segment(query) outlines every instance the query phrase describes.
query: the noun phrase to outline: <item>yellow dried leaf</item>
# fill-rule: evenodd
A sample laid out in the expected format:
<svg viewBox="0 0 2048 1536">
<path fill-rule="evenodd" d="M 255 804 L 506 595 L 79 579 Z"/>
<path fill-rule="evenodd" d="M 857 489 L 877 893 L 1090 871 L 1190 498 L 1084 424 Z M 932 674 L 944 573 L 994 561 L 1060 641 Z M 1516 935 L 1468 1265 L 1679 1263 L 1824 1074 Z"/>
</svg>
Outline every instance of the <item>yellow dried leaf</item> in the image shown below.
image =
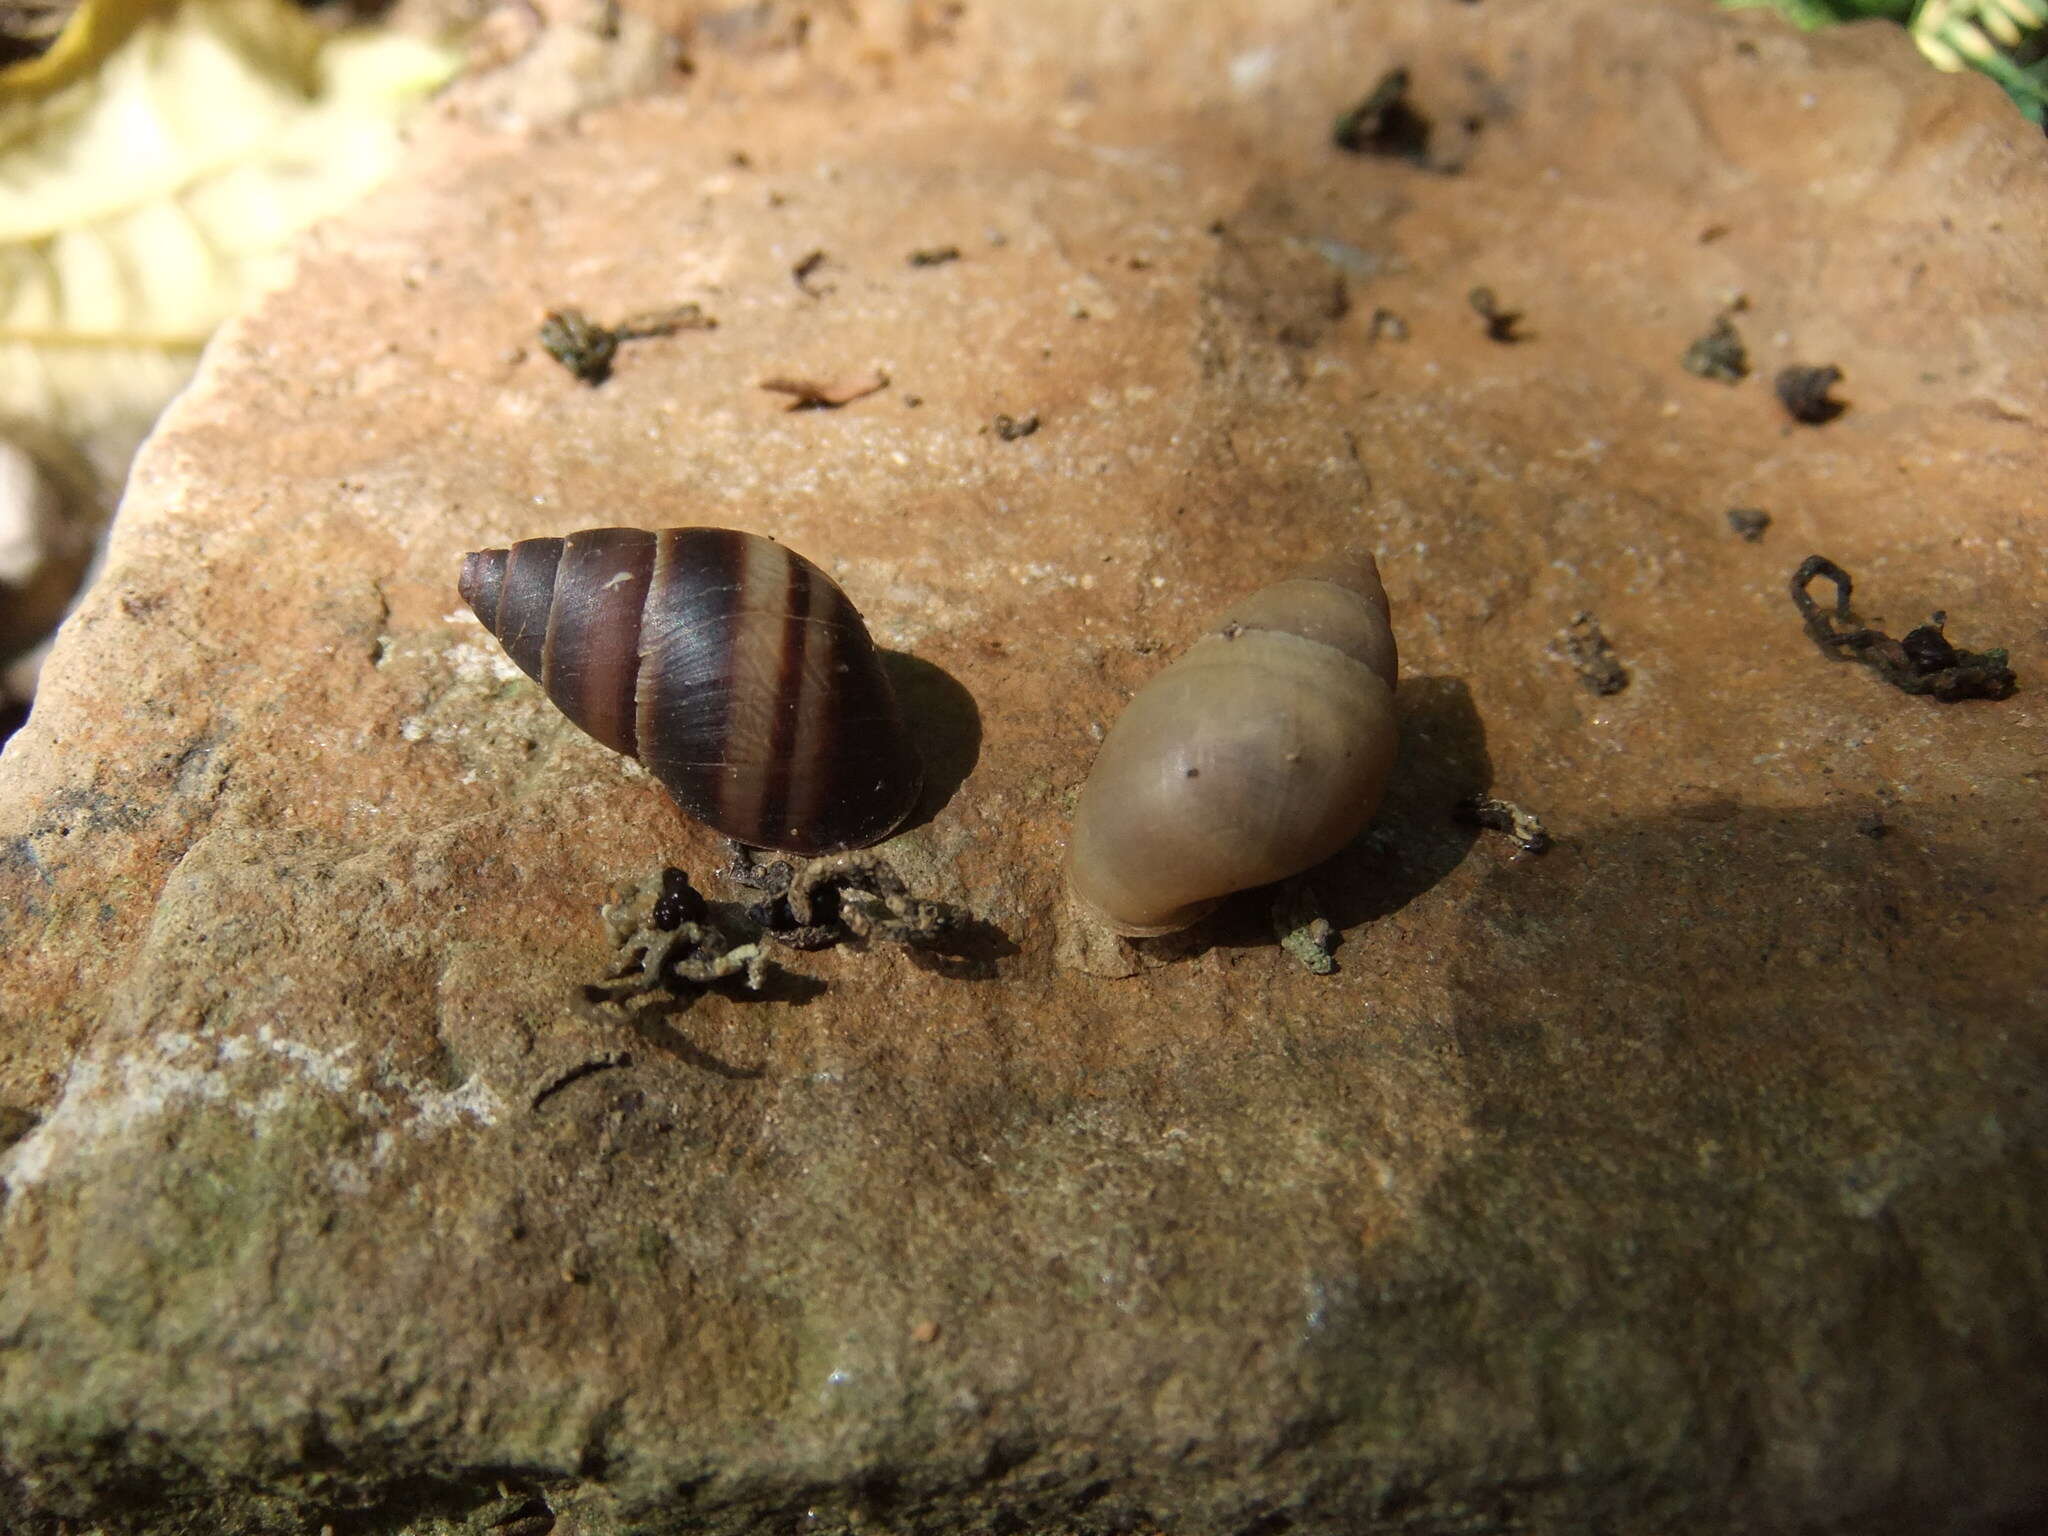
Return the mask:
<svg viewBox="0 0 2048 1536">
<path fill-rule="evenodd" d="M 214 326 L 280 274 L 287 243 L 305 225 L 352 202 L 386 173 L 397 156 L 402 114 L 453 73 L 453 57 L 416 40 L 380 31 L 327 35 L 286 0 L 86 0 L 45 55 L 0 70 L 0 416 L 22 417 L 82 439 L 101 463 L 121 457 L 179 385 Z"/>
</svg>

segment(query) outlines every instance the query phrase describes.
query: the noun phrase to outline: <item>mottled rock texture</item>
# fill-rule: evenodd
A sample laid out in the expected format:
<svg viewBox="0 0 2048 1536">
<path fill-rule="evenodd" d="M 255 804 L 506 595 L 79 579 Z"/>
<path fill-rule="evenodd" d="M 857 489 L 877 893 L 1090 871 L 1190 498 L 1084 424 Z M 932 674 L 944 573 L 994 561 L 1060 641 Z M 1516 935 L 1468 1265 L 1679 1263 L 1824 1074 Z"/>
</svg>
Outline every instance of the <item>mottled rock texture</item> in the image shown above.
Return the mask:
<svg viewBox="0 0 2048 1536">
<path fill-rule="evenodd" d="M 61 637 L 33 717 L 0 758 L 1 1105 L 0 1438 L 13 1529 L 678 1531 L 2016 1531 L 2048 1513 L 2048 1167 L 2044 1167 L 2043 403 L 2048 372 L 2048 166 L 2040 139 L 1984 81 L 1930 75 L 1895 29 L 1797 37 L 1761 15 L 1633 4 L 1078 4 L 702 18 L 684 86 L 529 139 L 431 136 L 412 175 L 310 246 L 296 283 L 226 332 L 139 462 L 103 579 Z M 940 794 L 886 855 L 913 885 L 990 923 L 993 976 L 942 975 L 892 947 L 791 957 L 809 978 L 757 1002 L 716 994 L 632 1030 L 571 1001 L 610 959 L 599 903 L 670 861 L 709 881 L 723 850 L 514 676 L 452 591 L 464 549 L 609 522 L 720 522 L 781 537 L 835 574 L 901 664 Z M 1067 929 L 1059 877 L 1067 815 L 1100 727 L 1217 606 L 1336 542 L 1378 550 L 1403 647 L 1404 761 L 1377 826 L 1311 882 L 1342 937 L 1336 974 L 1316 977 L 1273 941 L 1269 899 L 1241 898 L 1178 946 L 1107 952 Z M 1785 588 L 1815 551 L 1857 575 L 1859 608 L 1897 633 L 1942 608 L 1959 644 L 2012 647 L 2020 692 L 1944 707 L 1815 650 Z M 548 308 L 615 317 L 688 301 L 719 326 L 627 344 L 601 387 L 576 382 L 533 339 Z M 1333 149 L 1330 123 L 1398 63 L 1432 129 L 1424 164 Z M 1769 380 L 1792 363 L 1841 367 L 1839 420 L 1793 426 Z M 1452 814 L 1481 790 L 1540 813 L 1557 845 L 1535 858 Z M 1730 386 L 1680 367 L 1736 293 L 1752 375 Z M 1592 692 L 1557 637 L 1592 613 L 1628 685 Z M 889 380 L 841 409 L 790 412 L 763 380 Z M 1467 302 L 1480 285 L 1524 318 L 1504 344 Z M 1760 543 L 1730 532 L 1728 507 L 1771 513 Z"/>
</svg>

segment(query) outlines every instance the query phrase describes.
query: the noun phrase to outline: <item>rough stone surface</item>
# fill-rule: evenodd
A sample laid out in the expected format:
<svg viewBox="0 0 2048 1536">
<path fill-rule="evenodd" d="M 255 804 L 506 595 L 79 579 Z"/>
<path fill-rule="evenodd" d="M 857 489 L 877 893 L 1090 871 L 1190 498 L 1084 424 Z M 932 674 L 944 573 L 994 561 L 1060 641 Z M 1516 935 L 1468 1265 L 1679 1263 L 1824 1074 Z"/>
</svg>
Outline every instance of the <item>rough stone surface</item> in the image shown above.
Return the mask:
<svg viewBox="0 0 2048 1536">
<path fill-rule="evenodd" d="M 451 130 L 413 176 L 311 246 L 296 284 L 226 331 L 140 461 L 102 580 L 59 639 L 34 716 L 0 757 L 1 1441 L 12 1521 L 217 1531 L 1063 1529 L 1632 1532 L 2021 1530 L 2048 1510 L 2042 707 L 2048 178 L 2039 137 L 1982 81 L 1929 75 L 1894 29 L 1797 37 L 1760 16 L 1622 3 L 1179 8 L 1160 4 L 888 10 L 777 34 L 772 7 L 698 28 L 688 88 L 519 142 Z M 465 548 L 610 521 L 725 523 L 779 536 L 833 571 L 896 651 L 937 761 L 935 804 L 885 853 L 913 885 L 1000 928 L 992 978 L 940 975 L 891 948 L 793 957 L 815 985 L 618 1024 L 573 1002 L 609 960 L 599 904 L 672 861 L 708 880 L 723 851 L 513 676 L 452 592 Z M 1100 726 L 1224 601 L 1347 539 L 1379 551 L 1403 648 L 1404 762 L 1379 823 L 1310 883 L 1343 940 L 1319 977 L 1274 942 L 1270 900 L 1239 899 L 1188 940 L 1093 967 L 1059 899 L 1065 820 Z M 1785 582 L 1816 551 L 1843 564 L 1894 634 L 1943 608 L 1959 644 L 2013 648 L 2017 696 L 1945 708 L 1821 656 L 1801 632 Z M 694 300 L 719 327 L 627 344 L 601 388 L 578 384 L 533 341 L 543 311 L 572 304 L 602 319 Z M 1397 63 L 1461 171 L 1340 153 L 1329 124 Z M 1790 362 L 1842 367 L 1840 420 L 1794 427 L 1767 385 Z M 1727 386 L 1680 366 L 1737 290 L 1752 376 Z M 1629 683 L 1597 695 L 1551 649 L 1580 612 L 1594 615 Z M 760 382 L 878 371 L 889 387 L 840 409 L 790 412 Z M 1454 815 L 1482 791 L 1538 813 L 1557 842 L 1538 858 Z M 1466 297 L 1481 285 L 1523 316 L 1518 343 L 1493 342 Z M 1771 513 L 1761 543 L 1729 532 L 1733 506 Z"/>
</svg>

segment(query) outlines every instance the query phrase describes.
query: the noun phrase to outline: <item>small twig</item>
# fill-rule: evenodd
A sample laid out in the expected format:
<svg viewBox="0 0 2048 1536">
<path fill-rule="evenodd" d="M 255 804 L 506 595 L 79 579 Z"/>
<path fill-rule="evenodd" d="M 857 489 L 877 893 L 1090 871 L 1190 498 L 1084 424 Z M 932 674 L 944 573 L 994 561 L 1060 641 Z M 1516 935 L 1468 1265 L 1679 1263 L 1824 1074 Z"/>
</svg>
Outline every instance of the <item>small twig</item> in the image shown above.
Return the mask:
<svg viewBox="0 0 2048 1536">
<path fill-rule="evenodd" d="M 759 387 L 766 391 L 792 396 L 788 409 L 792 411 L 834 409 L 884 389 L 889 385 L 889 378 L 878 370 L 865 374 L 837 380 L 821 381 L 798 377 L 775 377 L 762 381 Z"/>
</svg>

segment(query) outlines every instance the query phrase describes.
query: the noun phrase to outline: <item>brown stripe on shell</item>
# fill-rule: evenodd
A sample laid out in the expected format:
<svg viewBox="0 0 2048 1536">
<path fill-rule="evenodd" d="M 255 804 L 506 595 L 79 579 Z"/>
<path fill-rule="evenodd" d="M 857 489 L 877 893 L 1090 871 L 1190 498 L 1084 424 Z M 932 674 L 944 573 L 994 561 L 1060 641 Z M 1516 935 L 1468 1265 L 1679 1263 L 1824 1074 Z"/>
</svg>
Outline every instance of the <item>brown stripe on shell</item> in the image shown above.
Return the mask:
<svg viewBox="0 0 2048 1536">
<path fill-rule="evenodd" d="M 854 675 L 845 657 L 852 648 L 870 648 L 865 632 L 849 602 L 837 588 L 825 583 L 809 616 L 810 643 L 806 647 L 789 756 L 794 768 L 783 820 L 790 830 L 816 824 L 827 807 L 846 798 L 839 782 L 842 767 L 835 749 L 843 717 L 857 701 L 849 699 L 844 680 Z"/>
<path fill-rule="evenodd" d="M 555 538 L 521 541 L 510 548 L 497 613 L 485 620 L 512 660 L 533 679 L 543 680 L 543 654 L 563 541 Z"/>
<path fill-rule="evenodd" d="M 923 788 L 923 769 L 898 713 L 886 673 L 856 612 L 841 594 L 839 601 L 846 622 L 831 626 L 835 644 L 820 668 L 821 686 L 829 690 L 831 709 L 819 713 L 816 745 L 808 750 L 808 760 L 818 765 L 824 775 L 814 822 L 819 825 L 839 824 L 850 847 L 876 841 L 893 830 L 912 811 Z"/>
<path fill-rule="evenodd" d="M 806 657 L 812 626 L 809 621 L 814 589 L 809 563 L 789 556 L 785 550 L 777 661 L 777 679 L 770 723 L 770 738 L 762 764 L 760 801 L 755 809 L 755 823 L 764 837 L 789 836 L 794 785 L 813 779 L 818 766 L 803 759 L 798 753 L 799 725 L 808 707 L 814 709 L 816 691 L 806 672 Z"/>
<path fill-rule="evenodd" d="M 729 708 L 733 678 L 730 644 L 743 589 L 748 537 L 724 530 L 678 529 L 657 533 L 656 558 L 641 625 L 641 666 L 636 702 L 640 758 L 687 811 L 730 833 L 725 808 L 726 786 L 737 774 L 729 746 Z"/>
<path fill-rule="evenodd" d="M 736 770 L 724 784 L 724 825 L 746 829 L 735 834 L 749 841 L 775 841 L 782 830 L 780 804 L 787 796 L 775 783 L 789 767 L 777 752 L 787 705 L 782 691 L 789 638 L 785 610 L 796 558 L 771 540 L 749 539 L 743 563 L 742 587 L 733 621 L 730 656 L 731 684 L 725 740 L 726 759 Z"/>
<path fill-rule="evenodd" d="M 654 563 L 655 537 L 651 533 L 622 527 L 581 531 L 567 536 L 559 561 L 543 656 L 543 686 L 570 719 L 609 748 L 634 756 L 637 747 L 636 702 L 642 616 Z"/>
<path fill-rule="evenodd" d="M 491 633 L 496 634 L 503 584 L 509 553 L 506 549 L 487 549 L 466 554 L 457 589 L 463 599 Z"/>
</svg>

